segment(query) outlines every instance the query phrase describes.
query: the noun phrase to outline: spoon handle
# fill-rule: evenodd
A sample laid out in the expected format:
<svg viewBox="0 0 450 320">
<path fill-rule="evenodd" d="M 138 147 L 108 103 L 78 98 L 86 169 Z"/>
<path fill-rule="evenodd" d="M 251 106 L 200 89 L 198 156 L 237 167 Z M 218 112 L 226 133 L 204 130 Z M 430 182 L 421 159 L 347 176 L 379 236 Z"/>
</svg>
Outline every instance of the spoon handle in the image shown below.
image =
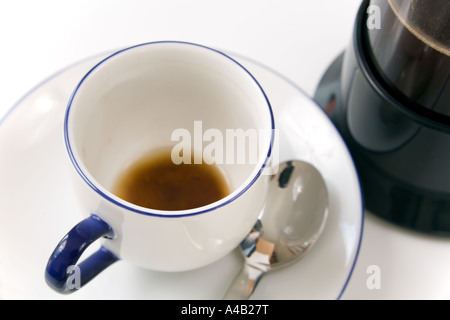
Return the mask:
<svg viewBox="0 0 450 320">
<path fill-rule="evenodd" d="M 246 264 L 245 264 L 240 271 L 233 281 L 233 282 L 224 296 L 224 300 L 246 300 L 250 298 L 254 291 L 259 281 L 264 273 L 264 271 Z"/>
</svg>

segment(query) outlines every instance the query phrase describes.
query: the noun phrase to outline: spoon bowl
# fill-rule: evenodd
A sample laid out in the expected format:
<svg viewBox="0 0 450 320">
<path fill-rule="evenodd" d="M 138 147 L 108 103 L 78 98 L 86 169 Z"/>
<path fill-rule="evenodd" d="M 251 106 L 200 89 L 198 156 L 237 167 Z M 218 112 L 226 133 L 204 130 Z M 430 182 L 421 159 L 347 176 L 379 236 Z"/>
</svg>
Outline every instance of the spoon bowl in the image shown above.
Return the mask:
<svg viewBox="0 0 450 320">
<path fill-rule="evenodd" d="M 272 176 L 267 202 L 259 219 L 251 231 L 241 243 L 239 247 L 245 259 L 244 266 L 233 282 L 224 297 L 225 300 L 248 299 L 252 295 L 261 277 L 267 272 L 287 266 L 303 258 L 316 242 L 325 226 L 328 215 L 328 194 L 325 182 L 319 171 L 311 164 L 301 161 L 294 160 L 281 163 L 276 174 Z"/>
</svg>

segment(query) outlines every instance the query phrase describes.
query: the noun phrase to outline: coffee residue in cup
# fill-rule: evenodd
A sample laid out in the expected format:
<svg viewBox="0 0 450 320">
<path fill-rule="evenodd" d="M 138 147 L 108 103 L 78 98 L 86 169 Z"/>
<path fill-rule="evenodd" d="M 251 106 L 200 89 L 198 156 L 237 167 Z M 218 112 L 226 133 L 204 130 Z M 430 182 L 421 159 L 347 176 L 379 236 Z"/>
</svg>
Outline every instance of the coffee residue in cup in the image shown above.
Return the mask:
<svg viewBox="0 0 450 320">
<path fill-rule="evenodd" d="M 204 163 L 198 164 L 174 164 L 171 158 L 171 149 L 165 149 L 152 152 L 139 159 L 130 165 L 119 177 L 113 191 L 115 195 L 133 204 L 151 209 L 162 210 L 185 210 L 199 207 L 213 203 L 225 197 L 230 194 L 230 188 L 227 180 L 222 172 L 217 165 Z"/>
</svg>

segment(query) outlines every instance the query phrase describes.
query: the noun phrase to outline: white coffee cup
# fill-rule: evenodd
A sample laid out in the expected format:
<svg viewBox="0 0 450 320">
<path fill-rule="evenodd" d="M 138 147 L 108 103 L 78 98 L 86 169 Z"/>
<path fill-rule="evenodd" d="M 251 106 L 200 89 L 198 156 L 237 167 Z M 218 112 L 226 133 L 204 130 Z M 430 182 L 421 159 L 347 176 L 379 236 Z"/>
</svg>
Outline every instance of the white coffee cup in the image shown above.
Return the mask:
<svg viewBox="0 0 450 320">
<path fill-rule="evenodd" d="M 78 289 L 115 261 L 124 260 L 148 269 L 164 271 L 181 271 L 201 267 L 218 260 L 236 248 L 255 223 L 264 205 L 270 177 L 264 171 L 269 167 L 273 143 L 274 121 L 269 101 L 255 78 L 240 64 L 225 54 L 205 46 L 189 43 L 168 41 L 142 44 L 119 51 L 106 58 L 89 71 L 76 88 L 68 104 L 64 126 L 65 142 L 73 168 L 75 189 L 86 217 L 63 238 L 50 257 L 46 271 L 46 282 L 58 292 L 69 293 Z M 140 207 L 115 196 L 111 191 L 116 179 L 128 164 L 154 148 L 179 146 L 180 141 L 174 141 L 174 132 L 191 132 L 193 152 L 203 152 L 199 149 L 206 144 L 204 132 L 222 133 L 225 140 L 229 130 L 253 131 L 267 133 L 258 136 L 258 156 L 254 162 L 232 163 L 229 150 L 239 151 L 237 147 L 224 151 L 222 162 L 218 164 L 232 186 L 231 194 L 220 200 L 198 208 L 176 211 L 164 211 Z M 77 265 L 83 251 L 101 237 L 101 248 Z M 232 141 L 223 141 L 224 150 Z M 70 276 L 79 276 L 76 282 Z"/>
</svg>

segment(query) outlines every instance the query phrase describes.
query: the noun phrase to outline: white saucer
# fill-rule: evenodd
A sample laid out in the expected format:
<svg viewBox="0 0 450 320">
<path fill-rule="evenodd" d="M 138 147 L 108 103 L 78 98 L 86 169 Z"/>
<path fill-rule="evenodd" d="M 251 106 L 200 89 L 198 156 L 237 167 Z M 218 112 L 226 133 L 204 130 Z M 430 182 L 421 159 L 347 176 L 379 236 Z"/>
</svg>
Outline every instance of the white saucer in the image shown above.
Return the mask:
<svg viewBox="0 0 450 320">
<path fill-rule="evenodd" d="M 81 216 L 69 180 L 67 155 L 64 147 L 62 123 L 66 104 L 74 88 L 83 75 L 103 57 L 95 57 L 71 66 L 48 79 L 36 87 L 17 103 L 0 123 L 0 299 L 221 299 L 240 268 L 242 261 L 240 254 L 236 251 L 214 264 L 193 271 L 178 273 L 166 273 L 150 271 L 136 267 L 124 261 L 117 262 L 80 290 L 68 296 L 57 294 L 48 287 L 44 280 L 44 270 L 49 256 L 64 234 L 80 220 Z M 345 144 L 331 122 L 318 106 L 291 82 L 269 69 L 245 58 L 235 57 L 251 72 L 264 88 L 273 108 L 277 126 L 280 130 L 281 161 L 294 158 L 310 161 L 321 171 L 326 181 L 330 197 L 330 214 L 324 233 L 310 253 L 301 261 L 287 268 L 267 274 L 261 281 L 254 295 L 253 299 L 339 299 L 346 287 L 357 258 L 361 240 L 364 214 L 360 186 L 354 165 Z"/>
</svg>

